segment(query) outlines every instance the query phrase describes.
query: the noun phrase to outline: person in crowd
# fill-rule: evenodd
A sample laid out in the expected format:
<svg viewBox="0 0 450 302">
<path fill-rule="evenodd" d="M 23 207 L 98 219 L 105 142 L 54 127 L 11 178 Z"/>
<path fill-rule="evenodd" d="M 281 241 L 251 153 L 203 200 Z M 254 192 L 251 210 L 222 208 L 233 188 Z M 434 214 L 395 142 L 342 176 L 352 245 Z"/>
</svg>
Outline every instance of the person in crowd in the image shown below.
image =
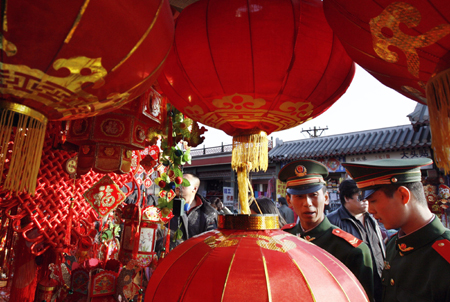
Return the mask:
<svg viewBox="0 0 450 302">
<path fill-rule="evenodd" d="M 306 240 L 317 245 L 330 253 L 346 265 L 359 281 L 363 287 L 370 301 L 373 301 L 373 276 L 372 261 L 369 248 L 363 241 L 331 224 L 324 213 L 324 206 L 329 203 L 329 198 L 324 177 L 328 177 L 328 169 L 322 164 L 313 160 L 299 160 L 290 163 L 284 166 L 279 173 L 278 177 L 281 181 L 286 182 L 287 192 L 286 197 L 288 204 L 292 207 L 299 217 L 300 222 L 286 225 L 283 229 L 292 234 L 300 236 Z"/>
<path fill-rule="evenodd" d="M 391 159 L 354 163 L 344 163 L 343 165 L 352 178 L 356 181 L 357 185 L 364 193 L 369 203 L 369 212 L 388 229 L 395 229 L 399 228 L 399 232 L 389 240 L 386 249 L 386 258 L 382 274 L 383 294 L 383 301 L 450 301 L 450 230 L 444 228 L 441 222 L 428 208 L 421 179 L 421 172 L 420 167 L 429 165 L 433 162 L 427 158 L 417 158 L 413 159 Z"/>
<path fill-rule="evenodd" d="M 279 220 L 280 228 L 287 224 L 285 220 L 282 216 L 277 207 L 273 201 L 265 197 L 261 198 L 259 198 L 252 202 L 251 206 L 250 204 L 250 209 L 252 214 L 275 214 L 279 216 Z"/>
<path fill-rule="evenodd" d="M 332 224 L 351 234 L 359 239 L 363 240 L 368 246 L 371 252 L 373 270 L 374 290 L 374 297 L 376 302 L 381 302 L 382 295 L 381 274 L 384 265 L 385 253 L 385 247 L 382 234 L 377 222 L 368 212 L 368 201 L 362 195 L 360 190 L 357 186 L 355 181 L 351 179 L 347 179 L 342 182 L 339 187 L 339 194 L 341 203 L 341 207 L 326 216 Z"/>
<path fill-rule="evenodd" d="M 217 212 L 204 197 L 197 193 L 200 185 L 200 179 L 196 176 L 192 174 L 184 174 L 183 177 L 189 181 L 190 185 L 186 187 L 181 186 L 179 193 L 179 198 L 184 198 L 186 203 L 185 210 L 185 214 L 179 217 L 175 216 L 170 222 L 170 227 L 172 230 L 176 230 L 180 227 L 183 234 L 182 239 L 186 240 L 194 236 L 217 228 Z"/>
<path fill-rule="evenodd" d="M 280 206 L 278 209 L 281 215 L 288 224 L 293 223 L 295 222 L 294 217 L 294 213 L 292 209 L 290 208 L 289 207 L 287 203 L 286 198 L 282 197 L 279 197 L 278 200 L 278 204 L 279 202 Z"/>
<path fill-rule="evenodd" d="M 222 201 L 221 199 L 217 197 L 214 201 L 215 207 L 217 210 L 219 214 L 232 214 L 232 213 L 228 208 L 224 206 Z"/>
</svg>

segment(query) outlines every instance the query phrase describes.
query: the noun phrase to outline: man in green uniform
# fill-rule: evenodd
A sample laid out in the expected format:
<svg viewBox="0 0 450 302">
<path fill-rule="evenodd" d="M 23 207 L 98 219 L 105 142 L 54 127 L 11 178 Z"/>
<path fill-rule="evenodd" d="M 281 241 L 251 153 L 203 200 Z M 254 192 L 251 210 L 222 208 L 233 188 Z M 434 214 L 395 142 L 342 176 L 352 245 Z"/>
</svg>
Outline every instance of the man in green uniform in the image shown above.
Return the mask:
<svg viewBox="0 0 450 302">
<path fill-rule="evenodd" d="M 287 183 L 287 202 L 294 210 L 299 217 L 300 223 L 296 225 L 295 223 L 287 225 L 282 229 L 292 234 L 298 235 L 324 249 L 333 255 L 349 268 L 361 283 L 365 290 L 370 301 L 373 301 L 373 276 L 372 261 L 369 248 L 363 241 L 344 231 L 332 225 L 326 217 L 324 213 L 324 208 L 329 202 L 329 198 L 324 177 L 328 176 L 328 169 L 322 164 L 312 160 L 300 160 L 288 164 L 282 168 L 278 176 L 280 180 Z"/>
<path fill-rule="evenodd" d="M 438 218 L 428 209 L 421 180 L 421 174 L 420 167 L 428 165 L 432 163 L 431 159 L 422 158 L 407 160 L 382 160 L 359 163 L 349 163 L 343 164 L 360 189 L 365 191 L 365 196 L 369 202 L 369 212 L 388 229 L 400 229 L 398 233 L 391 238 L 387 245 L 386 259 L 382 275 L 383 291 L 383 301 L 450 301 L 450 231 L 443 226 Z"/>
</svg>

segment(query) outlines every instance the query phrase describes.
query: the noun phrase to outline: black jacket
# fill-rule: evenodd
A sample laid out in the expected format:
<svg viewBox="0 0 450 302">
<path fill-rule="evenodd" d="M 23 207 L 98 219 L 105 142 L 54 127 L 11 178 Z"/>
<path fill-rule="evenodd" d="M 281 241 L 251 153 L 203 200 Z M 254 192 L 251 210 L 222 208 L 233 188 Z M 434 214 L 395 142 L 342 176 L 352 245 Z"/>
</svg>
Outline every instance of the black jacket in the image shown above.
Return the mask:
<svg viewBox="0 0 450 302">
<path fill-rule="evenodd" d="M 364 214 L 366 224 L 370 224 L 370 229 L 375 231 L 375 236 L 370 236 L 374 234 L 369 234 L 369 238 L 377 238 L 374 240 L 368 240 L 372 242 L 367 242 L 367 238 L 363 235 L 362 224 L 353 216 L 349 212 L 342 204 L 340 208 L 327 215 L 327 217 L 332 224 L 362 240 L 370 247 L 373 264 L 375 295 L 375 301 L 381 301 L 381 294 L 382 290 L 381 279 L 381 274 L 384 264 L 386 252 L 382 235 L 377 222 L 368 212 Z"/>
<path fill-rule="evenodd" d="M 170 229 L 177 230 L 180 221 L 181 225 L 180 227 L 183 233 L 183 240 L 186 240 L 194 236 L 217 228 L 217 211 L 200 195 L 196 193 L 197 205 L 200 198 L 201 202 L 201 205 L 197 206 L 189 211 L 187 215 L 185 214 L 180 217 L 174 217 L 170 222 Z"/>
</svg>

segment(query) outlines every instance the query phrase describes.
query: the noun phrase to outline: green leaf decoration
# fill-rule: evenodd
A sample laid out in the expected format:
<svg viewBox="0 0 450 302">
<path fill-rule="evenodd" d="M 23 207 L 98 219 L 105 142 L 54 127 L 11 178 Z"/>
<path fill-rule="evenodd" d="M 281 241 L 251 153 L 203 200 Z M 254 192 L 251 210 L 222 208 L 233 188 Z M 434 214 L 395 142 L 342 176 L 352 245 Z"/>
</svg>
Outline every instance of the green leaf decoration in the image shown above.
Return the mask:
<svg viewBox="0 0 450 302">
<path fill-rule="evenodd" d="M 191 186 L 190 185 L 190 182 L 185 178 L 183 178 L 182 186 L 187 187 Z"/>
<path fill-rule="evenodd" d="M 179 228 L 178 228 L 175 234 L 176 239 L 178 240 L 182 239 L 183 235 L 182 230 Z"/>
</svg>

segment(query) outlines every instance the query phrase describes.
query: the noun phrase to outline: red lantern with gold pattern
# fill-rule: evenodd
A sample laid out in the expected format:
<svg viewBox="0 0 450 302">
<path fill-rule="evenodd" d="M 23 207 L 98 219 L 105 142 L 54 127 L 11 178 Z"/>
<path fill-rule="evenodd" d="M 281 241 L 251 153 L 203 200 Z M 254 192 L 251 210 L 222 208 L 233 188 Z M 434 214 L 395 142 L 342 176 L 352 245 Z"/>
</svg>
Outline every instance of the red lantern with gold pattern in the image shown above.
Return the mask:
<svg viewBox="0 0 450 302">
<path fill-rule="evenodd" d="M 55 0 L 37 2 L 20 0 L 3 2 L 1 31 L 2 45 L 1 71 L 2 77 L 0 88 L 1 99 L 0 106 L 0 151 L 3 159 L 0 163 L 0 175 L 4 167 L 5 154 L 11 150 L 18 155 L 12 157 L 8 173 L 3 185 L 3 189 L 14 191 L 26 190 L 33 195 L 42 150 L 43 134 L 48 120 L 68 120 L 82 118 L 113 110 L 129 102 L 143 93 L 153 84 L 170 49 L 173 41 L 173 19 L 168 0 L 156 0 L 119 3 L 75 0 L 65 3 Z M 12 128 L 16 128 L 15 143 L 8 146 Z"/>
<path fill-rule="evenodd" d="M 278 215 L 219 215 L 219 229 L 196 236 L 179 245 L 164 258 L 155 270 L 147 287 L 145 302 L 156 301 L 199 301 L 199 297 L 204 301 L 313 301 L 317 302 L 328 301 L 338 302 L 343 301 L 369 301 L 360 283 L 347 267 L 326 251 L 307 241 L 278 229 Z"/>
<path fill-rule="evenodd" d="M 267 134 L 296 126 L 323 113 L 345 92 L 354 75 L 354 65 L 326 22 L 321 0 L 304 0 L 300 1 L 286 0 L 258 1 L 235 0 L 225 1 L 201 0 L 185 8 L 178 17 L 176 23 L 174 47 L 158 80 L 161 88 L 173 105 L 191 118 L 209 126 L 220 129 L 233 136 L 234 147 L 232 165 L 239 175 L 242 171 L 267 169 Z M 247 202 L 247 190 L 240 187 L 240 199 Z M 243 212 L 249 211 L 247 206 L 243 205 Z M 240 185 L 247 180 L 241 178 Z"/>
<path fill-rule="evenodd" d="M 447 140 L 450 130 L 450 19 L 450 1 L 432 0 L 428 1 L 412 0 L 399 1 L 389 0 L 378 1 L 370 0 L 324 0 L 324 7 L 327 20 L 352 59 L 385 85 L 414 100 L 428 105 L 430 117 L 430 125 L 432 133 L 432 142 L 436 163 L 448 172 L 450 171 L 450 145 Z"/>
</svg>

